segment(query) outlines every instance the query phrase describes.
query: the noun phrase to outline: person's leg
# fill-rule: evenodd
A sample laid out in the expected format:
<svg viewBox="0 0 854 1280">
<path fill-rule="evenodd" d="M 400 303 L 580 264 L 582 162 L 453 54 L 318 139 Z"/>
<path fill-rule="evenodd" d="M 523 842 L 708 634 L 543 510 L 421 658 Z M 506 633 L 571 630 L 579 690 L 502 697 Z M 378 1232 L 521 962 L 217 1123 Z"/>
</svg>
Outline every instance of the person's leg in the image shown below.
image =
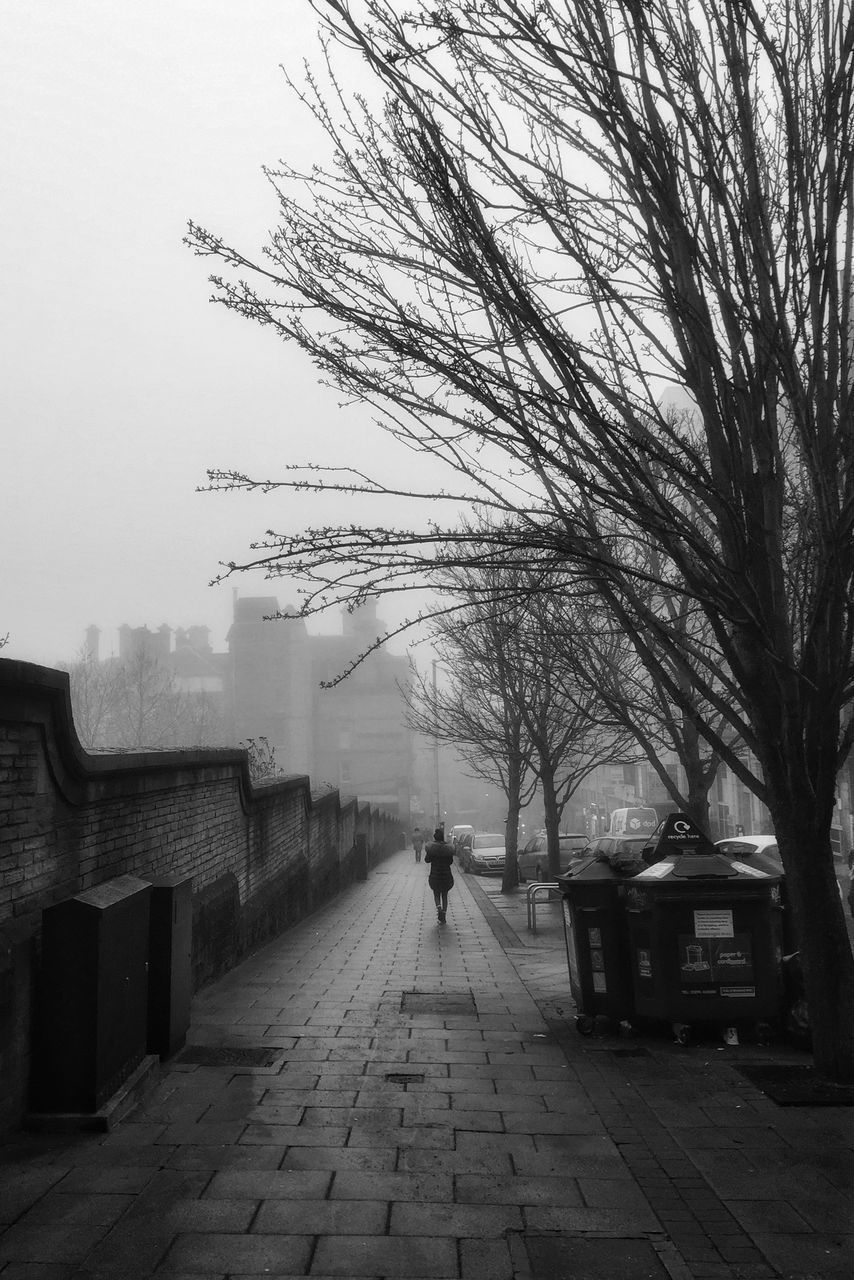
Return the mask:
<svg viewBox="0 0 854 1280">
<path fill-rule="evenodd" d="M 434 900 L 437 912 L 440 918 L 442 909 L 441 904 L 441 894 L 439 890 L 434 890 Z"/>
</svg>

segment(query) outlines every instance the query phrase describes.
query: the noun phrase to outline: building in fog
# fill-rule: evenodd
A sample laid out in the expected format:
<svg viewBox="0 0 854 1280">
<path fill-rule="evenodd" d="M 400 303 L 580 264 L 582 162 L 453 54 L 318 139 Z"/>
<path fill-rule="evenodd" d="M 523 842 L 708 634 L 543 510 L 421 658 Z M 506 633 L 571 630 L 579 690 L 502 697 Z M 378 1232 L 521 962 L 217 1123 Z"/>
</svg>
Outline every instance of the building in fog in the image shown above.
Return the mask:
<svg viewBox="0 0 854 1280">
<path fill-rule="evenodd" d="M 170 691 L 179 696 L 183 720 L 171 739 L 131 746 L 235 745 L 265 739 L 280 773 L 309 775 L 314 788 L 330 787 L 398 814 L 409 823 L 413 764 L 413 737 L 405 722 L 403 700 L 397 687 L 408 679 L 408 659 L 391 654 L 382 645 L 358 663 L 346 679 L 339 679 L 377 640 L 383 629 L 372 601 L 352 613 L 344 610 L 341 635 L 309 635 L 303 620 L 270 596 L 236 598 L 225 653 L 213 652 L 207 627 L 180 629 L 121 626 L 117 655 L 101 660 L 99 628 L 88 628 L 84 650 L 86 663 L 129 670 L 142 665 L 168 675 Z M 95 750 L 129 745 L 120 741 L 87 741 Z M 86 717 L 80 706 L 80 727 Z"/>
<path fill-rule="evenodd" d="M 248 597 L 235 600 L 233 623 L 228 635 L 230 703 L 235 742 L 264 737 L 275 752 L 277 765 L 288 773 L 307 773 L 316 787 L 328 786 L 400 814 L 408 822 L 413 763 L 412 735 L 404 721 L 404 707 L 398 686 L 408 679 L 407 658 L 391 654 L 382 646 L 363 659 L 345 679 L 339 679 L 376 641 L 383 630 L 374 601 L 351 613 L 344 609 L 342 635 L 309 635 L 303 621 L 294 615 L 276 622 L 264 621 L 280 611 L 275 597 Z"/>
<path fill-rule="evenodd" d="M 280 611 L 276 597 L 235 597 L 232 625 L 227 636 L 227 715 L 232 742 L 243 743 L 264 738 L 274 750 L 278 767 L 288 774 L 308 774 L 315 784 L 312 723 L 313 708 L 312 667 L 309 638 L 304 621 L 295 617 L 280 621 L 269 621 Z"/>
</svg>

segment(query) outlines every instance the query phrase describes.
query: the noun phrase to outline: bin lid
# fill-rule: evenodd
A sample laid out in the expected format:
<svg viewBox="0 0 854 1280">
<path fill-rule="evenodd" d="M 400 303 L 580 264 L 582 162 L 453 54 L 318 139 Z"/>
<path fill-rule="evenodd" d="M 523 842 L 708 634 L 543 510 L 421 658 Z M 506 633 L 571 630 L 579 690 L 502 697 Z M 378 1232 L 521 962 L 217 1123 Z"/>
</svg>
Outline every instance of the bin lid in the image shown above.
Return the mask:
<svg viewBox="0 0 854 1280">
<path fill-rule="evenodd" d="M 594 881 L 620 881 L 626 878 L 621 875 L 608 863 L 593 855 L 577 863 L 566 872 L 558 877 L 558 882 L 564 895 L 568 892 L 572 883 L 581 881 L 585 882 Z"/>
<path fill-rule="evenodd" d="M 652 864 L 659 864 L 666 860 L 673 864 L 670 872 L 660 871 L 658 875 L 671 874 L 677 879 L 735 877 L 739 874 L 733 866 L 731 860 L 719 853 L 709 838 L 686 813 L 677 812 L 667 815 L 660 830 L 644 851 L 645 860 Z"/>
<path fill-rule="evenodd" d="M 644 852 L 645 859 L 651 864 L 637 877 L 643 880 L 712 878 L 742 879 L 761 878 L 774 879 L 772 875 L 742 863 L 721 853 L 695 823 L 685 813 L 675 813 L 668 815 L 657 838 Z"/>
</svg>

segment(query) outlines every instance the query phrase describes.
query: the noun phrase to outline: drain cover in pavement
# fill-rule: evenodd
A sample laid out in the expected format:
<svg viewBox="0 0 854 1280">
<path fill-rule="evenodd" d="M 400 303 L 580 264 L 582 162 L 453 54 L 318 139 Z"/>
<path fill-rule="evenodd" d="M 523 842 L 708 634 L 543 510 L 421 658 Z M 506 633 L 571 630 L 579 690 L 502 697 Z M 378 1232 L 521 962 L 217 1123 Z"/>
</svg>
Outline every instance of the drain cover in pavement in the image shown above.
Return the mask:
<svg viewBox="0 0 854 1280">
<path fill-rule="evenodd" d="M 526 1234 L 522 1237 L 529 1260 L 531 1280 L 669 1280 L 669 1273 L 656 1250 L 648 1240 Z"/>
<path fill-rule="evenodd" d="M 412 1014 L 421 1013 L 434 1014 L 440 1016 L 462 1014 L 475 1015 L 476 1009 L 471 993 L 455 993 L 405 992 L 402 997 L 401 1012 Z"/>
<path fill-rule="evenodd" d="M 645 1046 L 628 1047 L 614 1048 L 610 1050 L 611 1054 L 616 1057 L 623 1058 L 636 1058 L 638 1057 L 647 1058 L 651 1057 L 649 1051 Z"/>
<path fill-rule="evenodd" d="M 262 1067 L 270 1066 L 283 1054 L 283 1048 L 274 1046 L 266 1047 L 239 1045 L 191 1045 L 184 1049 L 175 1061 L 186 1064 L 229 1067 L 233 1066 Z"/>
<path fill-rule="evenodd" d="M 410 1083 L 423 1083 L 425 1079 L 425 1075 L 421 1073 L 390 1072 L 385 1075 L 386 1082 L 405 1086 Z"/>
<path fill-rule="evenodd" d="M 758 1088 L 780 1106 L 854 1106 L 854 1085 L 834 1083 L 818 1076 L 813 1067 L 790 1064 L 738 1064 L 738 1070 Z"/>
</svg>

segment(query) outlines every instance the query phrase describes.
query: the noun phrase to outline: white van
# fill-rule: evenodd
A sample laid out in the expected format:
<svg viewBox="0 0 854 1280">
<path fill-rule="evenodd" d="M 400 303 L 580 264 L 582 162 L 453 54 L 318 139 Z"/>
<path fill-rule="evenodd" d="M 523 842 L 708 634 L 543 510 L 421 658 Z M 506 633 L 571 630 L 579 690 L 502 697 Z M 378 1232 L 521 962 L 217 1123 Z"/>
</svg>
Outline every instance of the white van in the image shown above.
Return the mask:
<svg viewBox="0 0 854 1280">
<path fill-rule="evenodd" d="M 608 836 L 631 836 L 650 835 L 657 825 L 659 820 L 656 810 L 650 807 L 633 807 L 613 810 L 611 814 Z"/>
<path fill-rule="evenodd" d="M 471 825 L 463 824 L 458 824 L 453 826 L 447 839 L 458 853 L 460 843 L 463 837 L 474 833 L 474 829 Z"/>
</svg>

